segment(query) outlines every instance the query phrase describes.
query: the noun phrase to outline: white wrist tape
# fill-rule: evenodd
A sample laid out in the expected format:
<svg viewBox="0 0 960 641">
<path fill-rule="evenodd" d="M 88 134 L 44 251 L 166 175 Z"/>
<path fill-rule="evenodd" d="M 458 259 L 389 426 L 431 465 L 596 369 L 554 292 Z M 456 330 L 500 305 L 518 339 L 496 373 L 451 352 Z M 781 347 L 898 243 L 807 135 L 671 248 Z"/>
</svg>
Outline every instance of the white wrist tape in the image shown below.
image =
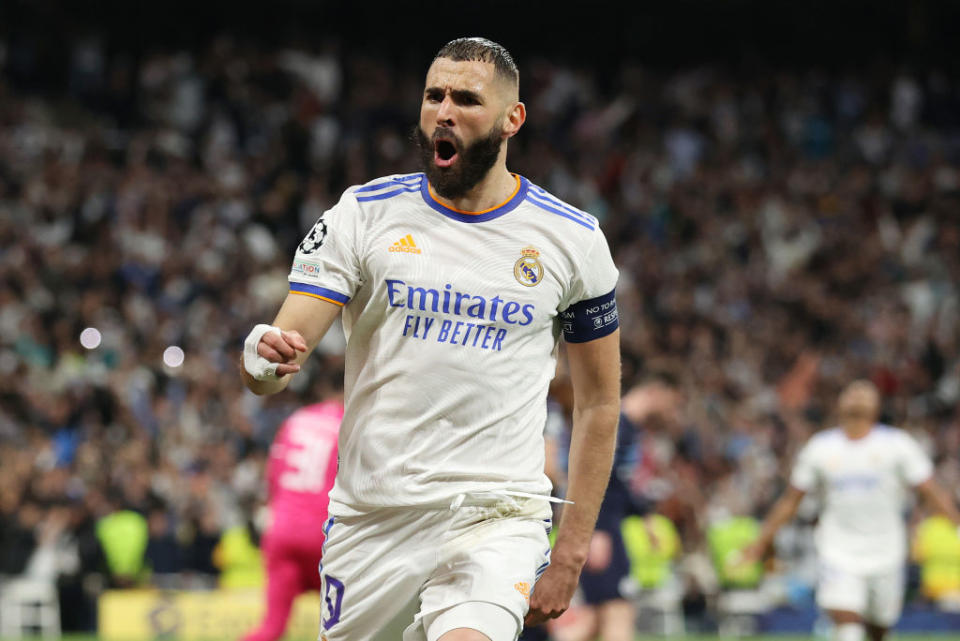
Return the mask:
<svg viewBox="0 0 960 641">
<path fill-rule="evenodd" d="M 263 324 L 257 324 L 244 341 L 243 358 L 244 368 L 257 381 L 278 380 L 276 373 L 278 363 L 271 362 L 259 355 L 257 348 L 265 333 L 274 332 L 279 335 L 282 331 L 274 326 Z"/>
</svg>

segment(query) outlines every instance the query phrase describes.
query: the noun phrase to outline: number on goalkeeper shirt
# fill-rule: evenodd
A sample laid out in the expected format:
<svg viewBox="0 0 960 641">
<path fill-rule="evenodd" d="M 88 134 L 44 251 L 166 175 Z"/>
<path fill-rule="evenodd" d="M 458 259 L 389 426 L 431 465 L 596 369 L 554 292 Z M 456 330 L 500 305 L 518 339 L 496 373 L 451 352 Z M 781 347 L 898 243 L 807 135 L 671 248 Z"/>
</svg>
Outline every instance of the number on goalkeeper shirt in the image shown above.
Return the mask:
<svg viewBox="0 0 960 641">
<path fill-rule="evenodd" d="M 330 458 L 333 445 L 330 439 L 312 429 L 309 424 L 294 425 L 289 437 L 291 446 L 286 453 L 286 462 L 289 467 L 280 477 L 279 483 L 285 490 L 300 492 L 318 492 L 323 489 L 326 473 L 326 466 Z"/>
</svg>

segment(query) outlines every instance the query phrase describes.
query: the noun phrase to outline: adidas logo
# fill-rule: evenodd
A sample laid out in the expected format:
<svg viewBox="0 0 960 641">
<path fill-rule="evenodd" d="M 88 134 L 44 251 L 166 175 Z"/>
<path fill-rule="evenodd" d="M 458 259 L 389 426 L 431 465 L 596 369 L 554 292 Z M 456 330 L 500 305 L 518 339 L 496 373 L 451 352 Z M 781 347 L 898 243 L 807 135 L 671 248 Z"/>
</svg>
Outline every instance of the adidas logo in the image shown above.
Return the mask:
<svg viewBox="0 0 960 641">
<path fill-rule="evenodd" d="M 399 252 L 415 254 L 420 254 L 423 252 L 416 245 L 411 234 L 408 234 L 388 248 L 390 252 Z"/>
</svg>

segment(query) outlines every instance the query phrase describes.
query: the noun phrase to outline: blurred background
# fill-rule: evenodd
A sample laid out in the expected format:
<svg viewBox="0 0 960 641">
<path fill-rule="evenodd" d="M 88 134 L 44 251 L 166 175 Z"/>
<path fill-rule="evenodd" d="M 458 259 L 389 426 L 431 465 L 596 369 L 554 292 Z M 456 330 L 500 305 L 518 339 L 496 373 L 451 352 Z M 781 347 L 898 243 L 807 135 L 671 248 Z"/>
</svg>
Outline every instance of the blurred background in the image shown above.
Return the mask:
<svg viewBox="0 0 960 641">
<path fill-rule="evenodd" d="M 625 392 L 636 432 L 624 474 L 631 494 L 669 522 L 671 545 L 635 551 L 637 602 L 655 611 L 642 621 L 656 632 L 810 630 L 814 623 L 813 503 L 779 536 L 776 556 L 758 576 L 727 576 L 717 532 L 738 518 L 760 519 L 782 490 L 799 445 L 830 422 L 836 393 L 856 376 L 873 379 L 885 395 L 884 419 L 911 431 L 935 461 L 938 479 L 960 500 L 960 54 L 952 29 L 960 21 L 956 2 L 674 2 L 635 6 L 480 2 L 466 7 L 415 2 L 369 5 L 280 0 L 269 4 L 5 1 L 0 6 L 0 576 L 38 579 L 55 586 L 63 631 L 95 630 L 98 600 L 106 589 L 148 587 L 204 590 L 236 582 L 256 584 L 267 449 L 281 420 L 316 395 L 342 364 L 343 335 L 335 329 L 287 393 L 258 399 L 243 389 L 237 370 L 242 341 L 253 324 L 271 319 L 283 299 L 294 247 L 347 186 L 392 173 L 418 171 L 408 136 L 418 116 L 423 77 L 435 51 L 454 36 L 483 35 L 505 44 L 519 64 L 528 122 L 510 145 L 509 167 L 600 219 L 619 267 Z M 947 630 L 959 625 L 960 551 L 940 553 L 940 583 L 924 581 L 929 546 L 918 544 L 908 583 L 908 626 Z M 184 616 L 153 600 L 143 636 L 174 635 Z M 731 589 L 755 593 L 740 609 L 721 599 Z M 556 411 L 550 438 L 563 443 L 564 416 Z M 239 531 L 248 537 L 235 551 L 224 538 Z"/>
</svg>

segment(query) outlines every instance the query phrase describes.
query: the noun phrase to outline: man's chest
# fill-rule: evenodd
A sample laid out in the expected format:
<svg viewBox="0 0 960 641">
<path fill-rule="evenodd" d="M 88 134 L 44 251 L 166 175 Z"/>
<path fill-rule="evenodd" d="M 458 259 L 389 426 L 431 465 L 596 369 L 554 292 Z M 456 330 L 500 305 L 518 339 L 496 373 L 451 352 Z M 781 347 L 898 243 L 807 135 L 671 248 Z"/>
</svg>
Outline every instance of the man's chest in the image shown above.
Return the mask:
<svg viewBox="0 0 960 641">
<path fill-rule="evenodd" d="M 828 490 L 840 493 L 886 492 L 895 488 L 899 483 L 899 458 L 896 451 L 869 443 L 853 447 L 838 447 L 823 453 L 820 468 L 821 477 Z"/>
<path fill-rule="evenodd" d="M 380 222 L 370 230 L 360 258 L 365 291 L 371 303 L 434 314 L 458 316 L 509 325 L 527 325 L 554 317 L 572 278 L 569 257 L 545 236 L 534 231 L 524 232 L 508 226 L 473 225 L 442 220 L 422 220 L 415 216 L 408 221 Z"/>
</svg>

